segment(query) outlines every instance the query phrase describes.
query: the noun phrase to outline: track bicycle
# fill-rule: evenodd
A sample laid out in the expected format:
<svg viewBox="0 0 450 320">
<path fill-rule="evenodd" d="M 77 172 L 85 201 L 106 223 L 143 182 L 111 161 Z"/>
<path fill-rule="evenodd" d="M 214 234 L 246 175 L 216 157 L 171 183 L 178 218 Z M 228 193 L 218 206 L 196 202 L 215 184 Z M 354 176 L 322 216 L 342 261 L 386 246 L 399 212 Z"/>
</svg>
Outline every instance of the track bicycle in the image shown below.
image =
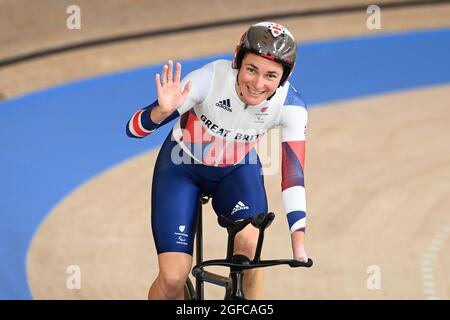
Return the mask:
<svg viewBox="0 0 450 320">
<path fill-rule="evenodd" d="M 274 212 L 262 213 L 255 217 L 242 219 L 235 222 L 230 220 L 222 215 L 218 216 L 218 222 L 220 226 L 226 228 L 228 235 L 226 258 L 203 261 L 203 247 L 202 206 L 208 202 L 210 197 L 202 194 L 199 199 L 196 234 L 195 238 L 196 246 L 196 264 L 192 269 L 192 274 L 195 278 L 195 288 L 190 279 L 188 278 L 185 284 L 184 292 L 186 300 L 204 300 L 204 282 L 225 287 L 225 293 L 224 300 L 245 300 L 245 294 L 243 290 L 243 282 L 244 270 L 255 268 L 261 268 L 279 265 L 288 265 L 293 268 L 300 267 L 310 267 L 314 264 L 310 258 L 307 262 L 303 262 L 291 259 L 261 260 L 260 257 L 264 236 L 265 229 L 270 226 L 275 216 Z M 258 240 L 255 254 L 252 261 L 246 255 L 233 254 L 234 242 L 236 234 L 243 229 L 250 223 L 259 230 Z M 230 275 L 227 277 L 205 270 L 205 268 L 212 266 L 222 266 L 230 268 Z"/>
</svg>

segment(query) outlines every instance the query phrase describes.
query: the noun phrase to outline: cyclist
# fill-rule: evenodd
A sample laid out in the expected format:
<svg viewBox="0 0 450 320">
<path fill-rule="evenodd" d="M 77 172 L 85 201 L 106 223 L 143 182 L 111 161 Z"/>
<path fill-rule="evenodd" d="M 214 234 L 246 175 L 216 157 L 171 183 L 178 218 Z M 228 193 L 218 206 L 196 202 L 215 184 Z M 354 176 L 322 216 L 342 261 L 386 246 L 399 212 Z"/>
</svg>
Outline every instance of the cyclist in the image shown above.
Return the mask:
<svg viewBox="0 0 450 320">
<path fill-rule="evenodd" d="M 282 166 L 282 197 L 291 234 L 293 257 L 300 261 L 308 261 L 304 240 L 306 213 L 304 180 L 305 138 L 307 119 L 307 110 L 301 97 L 288 80 L 294 68 L 297 49 L 294 37 L 285 27 L 272 22 L 261 22 L 251 26 L 243 35 L 236 49 L 233 61 L 216 60 L 190 73 L 181 81 L 181 65 L 170 60 L 163 67 L 161 75 L 156 75 L 157 100 L 150 105 L 137 111 L 128 122 L 126 128 L 129 137 L 143 138 L 170 121 L 180 117 L 160 149 L 153 173 L 151 217 L 153 235 L 158 255 L 159 273 L 149 289 L 149 299 L 182 299 L 184 284 L 191 269 L 198 200 L 201 193 L 212 195 L 212 204 L 215 212 L 235 221 L 268 211 L 261 164 L 254 148 L 255 144 L 267 130 L 279 126 L 281 130 Z M 234 252 L 252 258 L 255 252 L 258 234 L 257 229 L 250 224 L 236 236 Z M 260 299 L 263 286 L 263 269 L 251 269 L 244 272 L 244 290 L 248 299 Z"/>
</svg>

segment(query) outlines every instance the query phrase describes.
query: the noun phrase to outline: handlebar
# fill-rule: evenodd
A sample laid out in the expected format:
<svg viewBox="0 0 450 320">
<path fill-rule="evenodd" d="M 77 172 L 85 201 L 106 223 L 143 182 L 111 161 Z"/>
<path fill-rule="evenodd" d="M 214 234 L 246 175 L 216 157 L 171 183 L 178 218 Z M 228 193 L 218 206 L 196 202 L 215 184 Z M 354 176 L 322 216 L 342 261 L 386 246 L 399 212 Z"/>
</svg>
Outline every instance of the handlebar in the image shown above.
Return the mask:
<svg viewBox="0 0 450 320">
<path fill-rule="evenodd" d="M 247 259 L 246 260 L 236 261 L 236 262 L 225 259 L 216 259 L 205 261 L 195 266 L 192 271 L 192 275 L 196 277 L 201 277 L 204 271 L 202 268 L 212 266 L 223 266 L 233 268 L 236 270 L 242 270 L 280 265 L 288 265 L 293 268 L 300 267 L 305 267 L 310 268 L 313 264 L 313 260 L 309 258 L 307 262 L 302 262 L 297 260 L 289 259 L 265 260 L 261 260 L 255 263 Z M 240 258 L 245 256 L 239 256 Z"/>
<path fill-rule="evenodd" d="M 205 272 L 202 268 L 209 266 L 221 266 L 230 267 L 231 271 L 240 271 L 249 269 L 281 265 L 288 265 L 293 268 L 298 267 L 305 267 L 309 268 L 313 265 L 313 261 L 310 259 L 306 262 L 290 259 L 266 260 L 260 260 L 261 249 L 264 237 L 264 232 L 267 227 L 270 226 L 275 217 L 274 212 L 270 212 L 266 213 L 262 213 L 257 216 L 236 221 L 232 221 L 225 217 L 226 216 L 219 215 L 218 219 L 219 225 L 227 229 L 228 234 L 227 253 L 226 259 L 217 259 L 200 262 L 192 270 L 192 275 L 198 278 L 202 278 Z M 248 225 L 250 223 L 259 230 L 258 242 L 256 247 L 255 258 L 251 261 L 247 256 L 241 255 L 233 255 L 234 241 L 236 234 Z"/>
</svg>

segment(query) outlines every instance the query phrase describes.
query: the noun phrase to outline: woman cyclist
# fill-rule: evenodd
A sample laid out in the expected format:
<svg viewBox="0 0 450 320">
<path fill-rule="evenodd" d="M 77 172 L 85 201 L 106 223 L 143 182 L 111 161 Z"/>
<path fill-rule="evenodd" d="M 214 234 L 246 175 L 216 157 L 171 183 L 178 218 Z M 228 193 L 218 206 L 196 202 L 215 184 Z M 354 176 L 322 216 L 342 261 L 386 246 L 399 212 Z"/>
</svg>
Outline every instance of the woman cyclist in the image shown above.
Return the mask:
<svg viewBox="0 0 450 320">
<path fill-rule="evenodd" d="M 234 221 L 248 217 L 252 217 L 268 210 L 261 164 L 254 148 L 255 143 L 271 128 L 281 127 L 282 167 L 282 196 L 290 231 L 294 259 L 306 262 L 308 258 L 304 244 L 306 213 L 304 178 L 305 146 L 305 134 L 307 122 L 307 110 L 301 97 L 288 80 L 294 68 L 297 50 L 295 40 L 291 33 L 281 25 L 270 22 L 262 22 L 251 26 L 242 36 L 236 49 L 233 61 L 216 60 L 190 73 L 181 82 L 181 64 L 169 61 L 156 76 L 157 100 L 150 105 L 137 111 L 128 122 L 126 128 L 128 136 L 141 139 L 175 118 L 179 119 L 161 147 L 154 170 L 152 189 L 152 230 L 158 255 L 159 273 L 149 289 L 149 299 L 182 299 L 184 285 L 192 266 L 193 244 L 199 195 L 203 193 L 212 196 L 212 206 L 217 214 L 221 214 Z M 258 236 L 258 230 L 250 224 L 236 236 L 234 252 L 253 258 Z M 244 272 L 244 290 L 248 299 L 260 299 L 263 286 L 263 269 L 251 269 Z"/>
</svg>

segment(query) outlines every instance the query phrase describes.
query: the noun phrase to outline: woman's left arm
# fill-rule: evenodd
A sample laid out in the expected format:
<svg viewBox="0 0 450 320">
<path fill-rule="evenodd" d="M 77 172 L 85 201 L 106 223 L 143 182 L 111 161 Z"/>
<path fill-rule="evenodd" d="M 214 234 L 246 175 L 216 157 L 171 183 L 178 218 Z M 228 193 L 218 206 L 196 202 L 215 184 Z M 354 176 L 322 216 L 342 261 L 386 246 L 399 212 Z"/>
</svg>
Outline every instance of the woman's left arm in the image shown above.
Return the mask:
<svg viewBox="0 0 450 320">
<path fill-rule="evenodd" d="M 282 131 L 282 196 L 284 205 L 291 234 L 292 247 L 294 259 L 306 262 L 308 258 L 305 249 L 306 206 L 306 196 L 304 179 L 305 157 L 306 130 L 307 124 L 307 110 L 303 101 L 298 93 L 293 88 L 289 88 L 289 92 L 281 114 L 280 123 Z"/>
</svg>

